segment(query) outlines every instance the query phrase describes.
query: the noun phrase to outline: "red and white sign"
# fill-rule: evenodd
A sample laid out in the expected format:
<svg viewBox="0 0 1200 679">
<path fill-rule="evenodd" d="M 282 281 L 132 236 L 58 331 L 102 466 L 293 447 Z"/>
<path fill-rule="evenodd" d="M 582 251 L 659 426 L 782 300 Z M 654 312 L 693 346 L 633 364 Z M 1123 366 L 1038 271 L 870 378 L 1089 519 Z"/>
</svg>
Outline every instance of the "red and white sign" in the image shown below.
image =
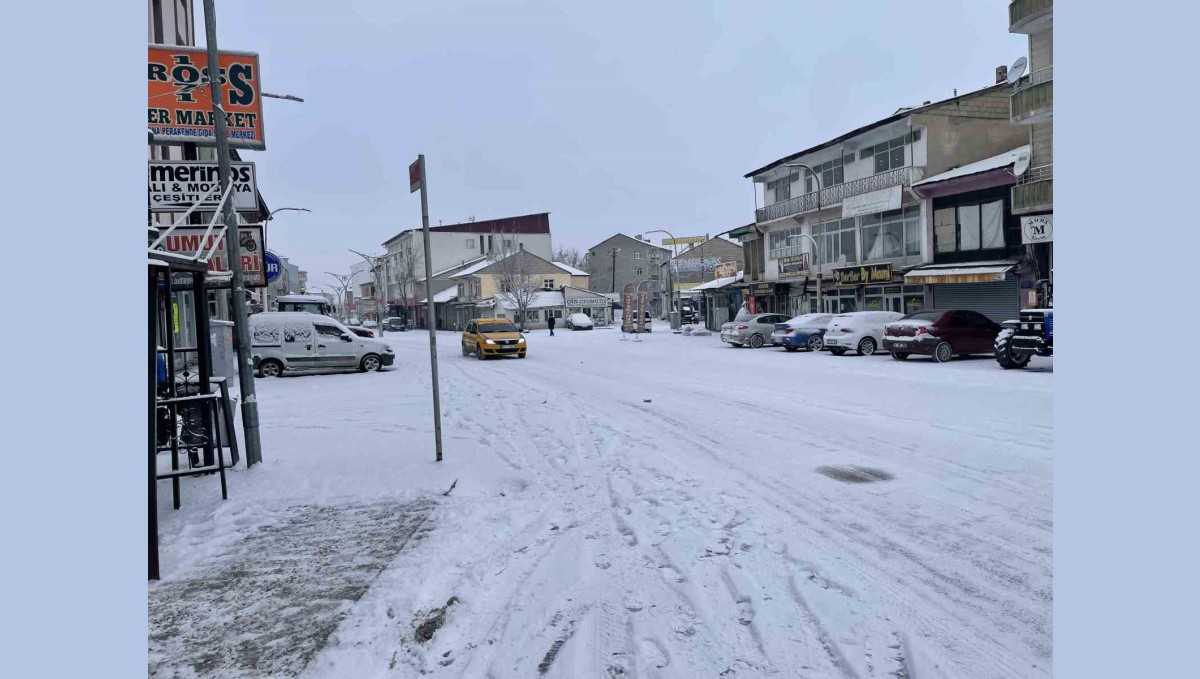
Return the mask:
<svg viewBox="0 0 1200 679">
<path fill-rule="evenodd" d="M 410 193 L 415 192 L 422 187 L 423 171 L 423 159 L 420 157 L 409 166 Z"/>
<path fill-rule="evenodd" d="M 160 247 L 167 252 L 193 258 L 199 251 L 204 256 L 211 252 L 208 261 L 209 274 L 224 274 L 229 272 L 224 236 L 204 235 L 207 227 L 179 227 L 168 233 Z M 239 225 L 241 268 L 245 287 L 267 287 L 267 277 L 264 259 L 265 248 L 262 224 Z"/>
</svg>

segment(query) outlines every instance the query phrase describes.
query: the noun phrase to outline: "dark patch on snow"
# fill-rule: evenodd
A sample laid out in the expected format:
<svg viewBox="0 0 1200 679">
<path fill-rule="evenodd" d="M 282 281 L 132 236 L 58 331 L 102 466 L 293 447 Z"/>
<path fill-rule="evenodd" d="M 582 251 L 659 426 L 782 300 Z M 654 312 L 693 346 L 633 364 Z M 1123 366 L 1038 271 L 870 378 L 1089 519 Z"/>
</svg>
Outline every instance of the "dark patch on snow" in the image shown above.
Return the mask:
<svg viewBox="0 0 1200 679">
<path fill-rule="evenodd" d="M 170 677 L 191 673 L 200 676 L 240 677 L 295 676 L 325 647 L 336 628 L 386 565 L 405 547 L 422 537 L 432 503 L 424 500 L 406 504 L 391 502 L 367 505 L 293 506 L 282 521 L 250 531 L 226 553 L 186 573 L 151 586 L 148 593 L 149 637 L 148 677 Z"/>
<path fill-rule="evenodd" d="M 417 618 L 422 620 L 417 625 L 414 635 L 415 639 L 420 643 L 430 642 L 437 630 L 443 626 L 445 622 L 445 617 L 448 609 L 459 602 L 457 596 L 451 596 L 444 606 L 435 608 L 422 614 L 418 614 Z"/>
<path fill-rule="evenodd" d="M 816 471 L 830 478 L 847 483 L 869 483 L 895 479 L 892 474 L 880 469 L 858 466 L 820 466 Z"/>
</svg>

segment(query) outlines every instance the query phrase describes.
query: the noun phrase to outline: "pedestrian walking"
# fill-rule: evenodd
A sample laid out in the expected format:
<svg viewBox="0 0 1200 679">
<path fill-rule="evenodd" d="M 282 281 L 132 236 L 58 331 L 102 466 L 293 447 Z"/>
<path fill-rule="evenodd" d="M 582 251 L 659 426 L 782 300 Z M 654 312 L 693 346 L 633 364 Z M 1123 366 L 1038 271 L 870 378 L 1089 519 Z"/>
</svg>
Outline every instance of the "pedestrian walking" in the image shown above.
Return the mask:
<svg viewBox="0 0 1200 679">
<path fill-rule="evenodd" d="M 550 336 L 554 336 L 555 321 L 555 317 L 553 315 L 549 315 L 547 322 Z"/>
</svg>

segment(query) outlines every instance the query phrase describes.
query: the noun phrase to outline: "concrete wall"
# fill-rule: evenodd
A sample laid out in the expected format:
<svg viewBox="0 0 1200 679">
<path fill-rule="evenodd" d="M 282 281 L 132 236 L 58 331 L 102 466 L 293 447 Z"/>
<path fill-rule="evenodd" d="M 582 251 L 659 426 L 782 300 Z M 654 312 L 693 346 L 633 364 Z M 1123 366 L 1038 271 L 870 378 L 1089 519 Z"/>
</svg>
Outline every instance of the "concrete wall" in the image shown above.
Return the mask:
<svg viewBox="0 0 1200 679">
<path fill-rule="evenodd" d="M 994 118 L 924 114 L 914 116 L 914 123 L 926 128 L 928 158 L 926 166 L 925 176 L 932 176 L 960 166 L 995 156 L 1029 143 L 1029 132 L 1025 127 L 1010 124 L 1007 95 L 994 99 L 987 107 Z"/>
<path fill-rule="evenodd" d="M 658 281 L 661 274 L 660 267 L 669 255 L 670 251 L 630 237 L 615 236 L 589 249 L 588 253 L 590 277 L 588 289 L 600 292 L 621 292 L 625 283 L 646 280 Z M 613 284 L 613 258 L 608 251 L 613 246 L 621 248 L 616 257 L 615 290 Z M 651 252 L 659 253 L 660 259 L 656 260 L 648 258 Z M 640 254 L 640 258 L 634 259 L 634 252 Z M 641 275 L 636 275 L 639 268 L 643 271 Z M 653 294 L 658 294 L 657 289 Z"/>
<path fill-rule="evenodd" d="M 1032 73 L 1049 66 L 1053 66 L 1053 30 L 1049 29 L 1029 36 L 1029 48 L 1030 54 L 1028 72 Z"/>
<path fill-rule="evenodd" d="M 1052 120 L 1032 125 L 1031 136 L 1031 167 L 1039 167 L 1053 164 L 1053 130 Z"/>
</svg>

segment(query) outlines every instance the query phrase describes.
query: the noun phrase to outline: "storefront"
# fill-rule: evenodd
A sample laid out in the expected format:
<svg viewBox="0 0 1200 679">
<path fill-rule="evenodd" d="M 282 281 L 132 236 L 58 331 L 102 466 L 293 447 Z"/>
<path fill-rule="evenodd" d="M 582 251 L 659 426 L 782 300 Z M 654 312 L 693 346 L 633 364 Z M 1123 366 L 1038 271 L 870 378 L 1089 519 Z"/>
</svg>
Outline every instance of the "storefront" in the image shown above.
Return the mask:
<svg viewBox="0 0 1200 679">
<path fill-rule="evenodd" d="M 863 311 L 892 311 L 908 314 L 925 309 L 925 286 L 919 285 L 913 285 L 894 284 L 883 286 L 866 286 L 863 290 Z"/>
<path fill-rule="evenodd" d="M 906 282 L 910 284 L 922 284 L 930 286 L 932 293 L 932 302 L 929 306 L 943 309 L 967 309 L 980 312 L 997 322 L 1018 318 L 1021 305 L 1021 282 L 1014 272 L 1017 261 L 1000 261 L 984 263 L 931 265 L 908 272 Z"/>
<path fill-rule="evenodd" d="M 835 287 L 824 292 L 824 313 L 849 313 L 855 311 L 892 311 L 902 313 L 909 313 L 926 308 L 926 291 L 923 285 L 905 284 L 904 276 L 893 270 L 891 262 L 838 268 L 833 271 Z"/>
<path fill-rule="evenodd" d="M 786 313 L 788 301 L 788 285 L 768 282 L 747 284 L 746 289 L 747 307 L 750 313 Z"/>
<path fill-rule="evenodd" d="M 612 313 L 612 303 L 610 299 L 589 290 L 563 285 L 562 292 L 564 299 L 564 309 L 565 315 L 580 313 L 586 314 L 597 325 L 606 325 L 613 322 Z"/>
</svg>

